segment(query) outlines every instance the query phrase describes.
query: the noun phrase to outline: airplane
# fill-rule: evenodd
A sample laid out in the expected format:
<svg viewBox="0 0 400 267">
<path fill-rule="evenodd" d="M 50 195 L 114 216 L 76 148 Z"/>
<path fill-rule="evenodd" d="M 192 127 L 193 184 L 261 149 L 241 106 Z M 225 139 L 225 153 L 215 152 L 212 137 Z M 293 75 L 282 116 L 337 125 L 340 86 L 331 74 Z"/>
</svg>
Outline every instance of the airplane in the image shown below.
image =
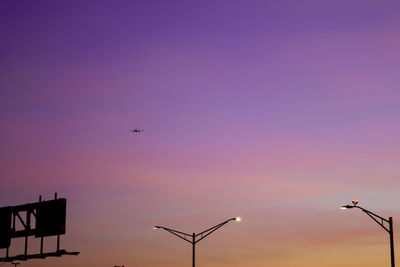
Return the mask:
<svg viewBox="0 0 400 267">
<path fill-rule="evenodd" d="M 144 131 L 145 130 L 137 129 L 129 129 L 131 130 L 127 130 L 133 133 L 139 133 Z"/>
</svg>

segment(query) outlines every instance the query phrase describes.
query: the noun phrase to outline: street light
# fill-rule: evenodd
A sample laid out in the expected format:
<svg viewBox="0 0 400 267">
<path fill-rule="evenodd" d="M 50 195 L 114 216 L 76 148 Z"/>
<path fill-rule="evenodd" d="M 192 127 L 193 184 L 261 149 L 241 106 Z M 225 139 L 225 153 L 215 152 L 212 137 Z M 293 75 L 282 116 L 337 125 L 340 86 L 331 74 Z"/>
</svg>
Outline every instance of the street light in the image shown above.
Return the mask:
<svg viewBox="0 0 400 267">
<path fill-rule="evenodd" d="M 231 221 L 235 221 L 240 222 L 242 218 L 238 217 L 236 217 L 225 221 L 210 228 L 204 231 L 197 234 L 194 233 L 190 234 L 182 232 L 168 228 L 161 226 L 153 226 L 153 229 L 163 229 L 184 240 L 192 244 L 192 266 L 195 267 L 195 244 L 226 224 Z M 191 239 L 188 238 L 191 237 Z"/>
<path fill-rule="evenodd" d="M 357 206 L 358 202 L 358 200 L 352 200 L 353 205 L 347 205 L 341 206 L 341 209 L 347 209 L 358 208 L 368 215 L 370 217 L 377 223 L 386 231 L 389 233 L 390 237 L 390 241 L 391 261 L 391 267 L 395 267 L 394 251 L 393 230 L 393 222 L 392 217 L 389 217 L 389 219 L 386 219 L 363 208 L 359 206 Z M 388 223 L 388 227 L 384 225 L 384 222 Z"/>
</svg>

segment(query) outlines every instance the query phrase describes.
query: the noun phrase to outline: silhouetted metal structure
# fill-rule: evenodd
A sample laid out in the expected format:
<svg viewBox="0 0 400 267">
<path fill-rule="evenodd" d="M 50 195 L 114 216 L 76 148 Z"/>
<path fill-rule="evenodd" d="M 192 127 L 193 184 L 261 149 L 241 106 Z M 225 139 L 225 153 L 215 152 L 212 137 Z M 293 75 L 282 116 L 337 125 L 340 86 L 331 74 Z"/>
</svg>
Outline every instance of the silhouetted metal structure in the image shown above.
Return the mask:
<svg viewBox="0 0 400 267">
<path fill-rule="evenodd" d="M 391 267 L 395 267 L 394 245 L 393 234 L 393 220 L 391 216 L 387 219 L 386 219 L 374 213 L 359 206 L 357 206 L 358 202 L 358 200 L 352 200 L 353 205 L 345 205 L 340 208 L 345 209 L 357 208 L 361 210 L 365 213 L 370 217 L 387 232 L 389 233 L 390 239 L 390 243 L 391 263 Z M 385 226 L 384 222 L 385 222 L 389 225 L 387 226 L 389 227 Z"/>
<path fill-rule="evenodd" d="M 184 240 L 192 244 L 192 266 L 195 267 L 195 245 L 200 241 L 218 229 L 226 224 L 231 221 L 241 221 L 241 217 L 236 217 L 225 221 L 210 228 L 200 233 L 196 234 L 194 233 L 190 234 L 182 232 L 168 228 L 161 226 L 154 226 L 153 229 L 163 229 Z"/>
<path fill-rule="evenodd" d="M 41 196 L 39 198 L 39 202 L 15 206 L 0 208 L 0 249 L 6 249 L 6 257 L 0 258 L 0 262 L 11 262 L 17 260 L 25 260 L 38 258 L 55 257 L 59 257 L 63 255 L 78 255 L 80 252 L 68 252 L 65 250 L 60 250 L 60 236 L 66 233 L 66 198 L 57 198 L 57 193 L 55 193 L 55 199 L 48 201 L 42 201 Z M 20 255 L 12 256 L 9 255 L 9 248 L 11 244 L 11 239 L 20 237 L 25 238 L 25 243 L 24 254 Z M 44 236 L 57 236 L 57 250 L 53 252 L 43 252 Z M 28 254 L 28 237 L 33 236 L 40 238 L 40 253 L 36 254 Z M 16 225 L 17 220 L 22 226 L 23 230 L 17 230 Z M 32 226 L 32 219 L 35 218 L 35 227 Z M 23 218 L 22 213 L 25 213 L 25 218 Z"/>
</svg>

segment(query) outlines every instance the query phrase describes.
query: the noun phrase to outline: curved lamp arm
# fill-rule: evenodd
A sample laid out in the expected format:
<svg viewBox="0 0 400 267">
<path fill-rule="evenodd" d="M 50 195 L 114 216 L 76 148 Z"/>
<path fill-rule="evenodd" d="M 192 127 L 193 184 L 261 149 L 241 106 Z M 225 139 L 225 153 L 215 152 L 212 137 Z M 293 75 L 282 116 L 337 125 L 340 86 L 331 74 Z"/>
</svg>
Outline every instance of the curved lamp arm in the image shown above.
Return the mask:
<svg viewBox="0 0 400 267">
<path fill-rule="evenodd" d="M 231 221 L 241 221 L 241 218 L 239 217 L 234 217 L 236 218 L 232 218 L 214 226 L 202 232 L 195 235 L 195 237 L 201 236 L 200 237 L 200 238 L 194 242 L 196 243 L 203 239 L 218 229 L 226 224 Z"/>
<path fill-rule="evenodd" d="M 345 205 L 341 207 L 341 209 L 345 209 L 358 208 L 368 215 L 370 217 L 387 232 L 390 233 L 390 229 L 387 228 L 384 224 L 384 222 L 386 222 L 390 225 L 391 222 L 389 220 L 382 217 L 372 212 L 355 204 L 353 205 Z"/>
<path fill-rule="evenodd" d="M 153 229 L 163 229 L 176 236 L 192 244 L 195 244 L 209 235 L 224 225 L 231 221 L 241 221 L 241 217 L 236 217 L 227 220 L 208 229 L 200 233 L 196 234 L 190 234 L 179 231 L 165 227 L 161 226 L 154 226 Z M 196 236 L 197 237 L 200 236 L 200 238 L 196 240 Z M 191 237 L 191 239 L 187 238 Z"/>
<path fill-rule="evenodd" d="M 153 229 L 163 229 L 180 238 L 190 243 L 194 243 L 190 240 L 186 238 L 188 237 L 190 237 L 193 235 L 189 234 L 175 230 L 161 226 L 154 226 Z"/>
</svg>

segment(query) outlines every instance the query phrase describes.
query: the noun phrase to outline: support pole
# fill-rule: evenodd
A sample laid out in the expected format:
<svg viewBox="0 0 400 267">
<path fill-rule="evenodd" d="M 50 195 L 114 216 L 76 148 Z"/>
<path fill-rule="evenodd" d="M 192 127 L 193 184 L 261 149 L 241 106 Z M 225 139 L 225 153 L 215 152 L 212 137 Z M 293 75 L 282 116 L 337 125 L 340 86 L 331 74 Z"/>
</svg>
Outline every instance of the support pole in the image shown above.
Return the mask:
<svg viewBox="0 0 400 267">
<path fill-rule="evenodd" d="M 393 231 L 393 222 L 392 217 L 389 217 L 389 226 L 390 242 L 391 258 L 391 267 L 395 267 L 395 263 L 394 248 Z"/>
<path fill-rule="evenodd" d="M 25 246 L 24 253 L 26 257 L 28 253 L 28 236 L 26 236 L 25 239 Z"/>
<path fill-rule="evenodd" d="M 43 245 L 44 241 L 43 238 L 45 237 L 41 237 L 40 248 L 40 254 L 43 254 Z"/>
<path fill-rule="evenodd" d="M 25 231 L 30 231 L 31 229 L 31 221 L 30 219 L 31 211 L 29 208 L 26 212 L 26 220 Z M 29 235 L 25 236 L 25 256 L 27 256 L 28 252 L 28 236 Z"/>
<path fill-rule="evenodd" d="M 57 251 L 61 250 L 59 249 L 60 247 L 60 235 L 57 235 Z M 54 197 L 56 201 L 57 199 L 57 192 L 55 192 Z"/>
<path fill-rule="evenodd" d="M 196 244 L 195 239 L 195 233 L 193 233 L 192 236 L 192 267 L 195 267 L 195 242 Z"/>
<path fill-rule="evenodd" d="M 40 244 L 40 253 L 42 256 L 43 252 L 43 247 L 44 237 L 41 237 L 40 240 L 41 241 Z M 39 203 L 42 202 L 42 197 L 43 196 L 39 195 Z"/>
</svg>

